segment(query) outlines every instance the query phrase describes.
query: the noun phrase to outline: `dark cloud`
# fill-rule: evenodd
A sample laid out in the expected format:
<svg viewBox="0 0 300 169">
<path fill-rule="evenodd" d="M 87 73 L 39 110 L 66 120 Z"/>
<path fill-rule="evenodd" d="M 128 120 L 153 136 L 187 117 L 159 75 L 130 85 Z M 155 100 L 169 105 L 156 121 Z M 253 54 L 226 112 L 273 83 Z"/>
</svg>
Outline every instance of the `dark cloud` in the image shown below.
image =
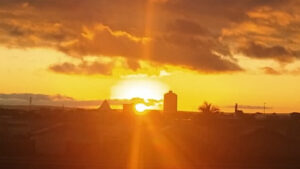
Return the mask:
<svg viewBox="0 0 300 169">
<path fill-rule="evenodd" d="M 221 38 L 224 43 L 232 47 L 232 51 L 245 54 L 244 56 L 256 59 L 271 59 L 281 63 L 290 63 L 299 59 L 299 45 L 300 41 L 297 39 L 300 30 L 299 27 L 300 22 L 298 8 L 295 4 L 295 1 L 289 1 L 279 6 L 274 5 L 264 6 L 259 6 L 251 10 L 245 11 L 247 16 L 244 20 L 235 23 L 228 27 L 223 29 Z"/>
<path fill-rule="evenodd" d="M 4 19 L 0 28 L 0 32 L 4 34 L 0 39 L 1 44 L 11 47 L 19 47 L 23 48 L 36 47 L 50 47 L 61 51 L 73 57 L 82 58 L 91 55 L 96 56 L 123 57 L 127 62 L 129 68 L 135 70 L 139 67 L 138 60 L 144 60 L 159 64 L 166 64 L 180 66 L 193 69 L 202 72 L 223 72 L 240 71 L 241 69 L 234 61 L 227 60 L 212 53 L 219 46 L 213 46 L 212 43 L 218 44 L 218 40 L 216 36 L 212 36 L 206 27 L 202 27 L 199 23 L 187 19 L 175 17 L 173 23 L 173 11 L 163 8 L 169 1 L 140 1 L 136 0 L 130 1 L 118 0 L 113 2 L 104 0 L 96 1 L 92 0 L 82 1 L 77 0 L 57 1 L 43 0 L 45 1 L 26 1 L 17 0 L 9 1 L 5 0 L 0 2 L 0 18 Z M 84 64 L 78 65 L 67 63 L 60 65 L 51 66 L 51 70 L 64 73 L 66 72 L 84 74 L 93 74 L 88 70 L 92 67 Z M 190 47 L 186 45 L 181 45 L 180 41 L 191 43 L 196 42 Z M 149 16 L 152 11 L 153 19 L 149 25 Z M 169 37 L 175 38 L 178 42 L 170 42 Z M 173 33 L 165 29 L 168 24 Z M 147 32 L 152 32 L 149 38 Z M 150 6 L 149 3 L 155 3 Z M 151 54 L 145 54 L 146 51 Z"/>
<path fill-rule="evenodd" d="M 202 72 L 209 73 L 227 72 L 242 71 L 242 69 L 236 64 L 228 60 L 223 59 L 219 56 L 213 53 L 210 48 L 205 48 L 205 46 L 200 45 L 196 45 L 197 47 L 193 48 L 194 44 L 188 45 L 194 41 L 188 42 L 188 39 L 182 39 L 183 40 L 177 43 L 175 39 L 172 43 L 167 41 L 169 40 L 165 39 L 156 42 L 153 46 L 154 49 L 153 52 L 154 57 L 151 59 L 160 63 L 170 64 L 180 66 Z M 194 40 L 195 43 L 201 43 L 200 41 Z M 186 44 L 181 44 L 185 41 L 186 40 Z M 199 48 L 196 51 L 195 48 Z M 184 45 L 184 47 L 179 47 Z"/>
<path fill-rule="evenodd" d="M 228 0 L 224 1 L 216 0 L 196 0 L 198 1 L 192 0 L 170 0 L 165 4 L 165 8 L 166 8 L 173 12 L 184 16 L 188 18 L 193 18 L 194 20 L 198 20 L 212 30 L 219 30 L 233 23 L 238 22 L 244 21 L 247 17 L 247 11 L 263 6 L 270 6 L 276 8 L 281 8 L 289 4 L 291 0 L 242 0 L 244 1 L 236 0 Z"/>
<path fill-rule="evenodd" d="M 134 36 L 126 32 L 120 31 L 113 31 L 107 26 L 100 24 L 95 26 L 91 29 L 84 27 L 83 31 L 80 37 L 75 41 L 67 45 L 63 45 L 59 47 L 60 50 L 70 55 L 77 57 L 81 57 L 91 55 L 97 56 L 102 55 L 114 57 L 122 56 L 126 58 L 137 58 L 141 57 L 142 53 L 142 49 L 148 38 L 138 37 Z"/>
<path fill-rule="evenodd" d="M 56 49 L 78 59 L 83 59 L 88 56 L 104 56 L 114 58 L 122 57 L 127 64 L 127 68 L 134 70 L 141 68 L 138 62 L 145 61 L 159 65 L 173 65 L 207 73 L 237 72 L 242 70 L 234 56 L 235 52 L 242 52 L 245 56 L 257 59 L 271 59 L 286 63 L 292 62 L 299 58 L 299 20 L 296 0 L 229 0 L 225 1 L 215 0 L 118 0 L 111 1 L 107 0 L 30 0 L 26 1 L 20 0 L 1 0 L 0 5 L 0 34 L 0 44 L 10 47 L 26 48 L 37 47 L 44 47 Z M 80 64 L 64 63 L 49 67 L 55 72 L 73 74 L 111 74 L 112 65 L 107 65 L 100 63 L 89 64 L 85 63 Z"/>
<path fill-rule="evenodd" d="M 95 75 L 99 74 L 104 75 L 109 75 L 112 73 L 113 63 L 101 63 L 96 61 L 91 63 L 89 62 L 84 61 L 79 64 L 75 64 L 66 62 L 65 63 L 53 65 L 49 67 L 50 70 L 54 72 L 66 74 L 76 74 L 91 75 Z"/>
<path fill-rule="evenodd" d="M 239 49 L 242 53 L 249 57 L 251 57 L 259 59 L 272 59 L 276 60 L 280 62 L 291 62 L 293 61 L 298 57 L 294 55 L 294 52 L 289 50 L 284 47 L 280 46 L 267 46 L 260 44 L 258 44 L 253 42 L 251 43 L 250 43 L 246 46 Z"/>
<path fill-rule="evenodd" d="M 168 30 L 177 33 L 186 34 L 197 35 L 206 36 L 210 35 L 210 34 L 209 30 L 201 26 L 197 23 L 190 20 L 184 19 L 178 19 L 171 23 L 167 26 Z"/>
<path fill-rule="evenodd" d="M 127 66 L 131 69 L 135 71 L 139 69 L 140 67 L 141 69 L 141 66 L 138 61 L 139 60 L 127 59 Z"/>
</svg>

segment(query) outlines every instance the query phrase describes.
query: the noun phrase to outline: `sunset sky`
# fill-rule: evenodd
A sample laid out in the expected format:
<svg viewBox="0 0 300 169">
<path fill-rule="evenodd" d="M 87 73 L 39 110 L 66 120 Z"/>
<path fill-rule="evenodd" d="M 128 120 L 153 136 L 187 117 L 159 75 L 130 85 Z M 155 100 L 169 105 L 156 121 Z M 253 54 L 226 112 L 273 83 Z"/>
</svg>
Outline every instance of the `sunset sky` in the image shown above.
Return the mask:
<svg viewBox="0 0 300 169">
<path fill-rule="evenodd" d="M 178 94 L 179 110 L 196 110 L 203 101 L 207 101 L 219 106 L 223 111 L 233 111 L 232 106 L 237 103 L 249 108 L 243 111 L 250 112 L 262 111 L 262 106 L 266 103 L 267 108 L 266 113 L 300 111 L 300 1 L 294 0 L 136 0 L 0 0 L 0 104 L 21 104 L 32 94 L 37 101 L 64 103 L 77 103 L 82 106 L 90 106 L 97 105 L 101 100 L 108 99 L 113 103 L 138 97 L 149 100 L 148 104 L 157 104 L 162 98 L 164 93 L 171 89 Z"/>
</svg>

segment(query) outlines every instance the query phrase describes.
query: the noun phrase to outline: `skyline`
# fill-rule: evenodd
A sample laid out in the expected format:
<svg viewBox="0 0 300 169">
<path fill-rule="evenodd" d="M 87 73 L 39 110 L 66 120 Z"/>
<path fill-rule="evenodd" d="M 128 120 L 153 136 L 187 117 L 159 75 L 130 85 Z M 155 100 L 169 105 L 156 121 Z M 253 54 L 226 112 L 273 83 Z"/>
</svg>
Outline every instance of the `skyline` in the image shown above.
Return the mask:
<svg viewBox="0 0 300 169">
<path fill-rule="evenodd" d="M 198 1 L 188 0 L 154 0 L 130 1 L 118 0 L 113 2 L 105 0 L 96 1 L 90 0 L 81 1 L 77 0 L 56 1 L 13 0 L 2 0 L 0 4 L 0 80 L 0 94 L 41 94 L 52 98 L 58 95 L 63 99 L 77 101 L 78 104 L 89 101 L 114 100 L 129 100 L 137 97 L 145 99 L 160 100 L 168 90 L 174 90 L 178 95 L 179 110 L 196 111 L 203 101 L 208 101 L 218 106 L 225 111 L 232 110 L 235 103 L 252 107 L 262 106 L 266 103 L 268 113 L 287 113 L 300 111 L 300 90 L 298 86 L 300 67 L 299 56 L 300 14 L 299 9 L 300 3 L 296 0 L 276 1 L 262 0 L 264 1 L 249 0 L 241 2 L 237 0 L 231 0 L 227 2 L 202 0 Z M 254 108 L 245 112 L 257 112 Z"/>
<path fill-rule="evenodd" d="M 149 98 L 150 99 L 138 98 L 139 97 L 129 99 L 125 98 L 123 99 L 117 98 L 113 99 L 95 100 L 77 100 L 71 97 L 64 96 L 60 95 L 56 95 L 32 94 L 28 93 L 0 94 L 0 108 L 13 107 L 19 106 L 24 107 L 22 106 L 52 107 L 73 108 L 94 109 L 98 109 L 104 105 L 102 104 L 108 104 L 109 107 L 116 110 L 120 110 L 124 109 L 124 105 L 131 105 L 135 107 L 139 112 L 143 112 L 149 110 L 155 110 L 164 111 L 165 107 L 166 95 L 171 93 L 176 95 L 176 110 L 178 106 L 177 103 L 177 94 L 171 90 L 163 95 L 164 99 L 157 100 Z M 266 113 L 270 114 L 277 113 L 284 113 L 282 112 L 272 112 L 273 108 L 266 105 L 266 102 L 262 105 L 243 105 L 236 103 L 233 105 L 219 106 L 205 101 L 198 106 L 197 110 L 184 110 L 178 109 L 178 111 L 183 112 L 195 112 L 201 113 L 200 107 L 204 104 L 211 104 L 217 108 L 219 112 L 224 113 L 236 113 L 237 110 L 247 113 Z M 293 111 L 288 113 L 294 113 Z M 241 108 L 240 110 L 236 108 Z"/>
</svg>

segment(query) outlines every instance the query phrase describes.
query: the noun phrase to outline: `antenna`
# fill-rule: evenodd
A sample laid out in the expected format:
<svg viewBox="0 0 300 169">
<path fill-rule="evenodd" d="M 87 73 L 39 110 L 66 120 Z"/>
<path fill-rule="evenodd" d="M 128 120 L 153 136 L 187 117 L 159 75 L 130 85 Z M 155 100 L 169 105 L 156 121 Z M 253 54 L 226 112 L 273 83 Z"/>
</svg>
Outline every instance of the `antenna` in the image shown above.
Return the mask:
<svg viewBox="0 0 300 169">
<path fill-rule="evenodd" d="M 32 104 L 32 97 L 30 95 L 29 100 L 29 106 L 33 105 Z"/>
<path fill-rule="evenodd" d="M 31 111 L 32 100 L 32 96 L 30 96 L 29 99 L 29 103 L 28 110 Z"/>
</svg>

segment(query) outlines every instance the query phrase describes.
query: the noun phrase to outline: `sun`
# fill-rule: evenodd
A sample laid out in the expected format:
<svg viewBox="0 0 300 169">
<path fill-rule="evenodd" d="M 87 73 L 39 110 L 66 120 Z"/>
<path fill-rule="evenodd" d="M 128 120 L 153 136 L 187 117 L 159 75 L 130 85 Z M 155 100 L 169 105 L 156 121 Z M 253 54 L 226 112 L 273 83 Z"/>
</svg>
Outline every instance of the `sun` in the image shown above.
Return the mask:
<svg viewBox="0 0 300 169">
<path fill-rule="evenodd" d="M 148 108 L 145 104 L 141 103 L 135 105 L 136 115 L 145 115 L 146 114 L 146 110 L 148 110 Z"/>
<path fill-rule="evenodd" d="M 162 99 L 163 95 L 168 89 L 168 87 L 164 84 L 158 81 L 150 80 L 141 80 L 134 79 L 130 80 L 126 80 L 121 82 L 112 88 L 112 98 L 123 99 L 141 98 L 145 100 L 152 99 L 158 100 Z"/>
</svg>

